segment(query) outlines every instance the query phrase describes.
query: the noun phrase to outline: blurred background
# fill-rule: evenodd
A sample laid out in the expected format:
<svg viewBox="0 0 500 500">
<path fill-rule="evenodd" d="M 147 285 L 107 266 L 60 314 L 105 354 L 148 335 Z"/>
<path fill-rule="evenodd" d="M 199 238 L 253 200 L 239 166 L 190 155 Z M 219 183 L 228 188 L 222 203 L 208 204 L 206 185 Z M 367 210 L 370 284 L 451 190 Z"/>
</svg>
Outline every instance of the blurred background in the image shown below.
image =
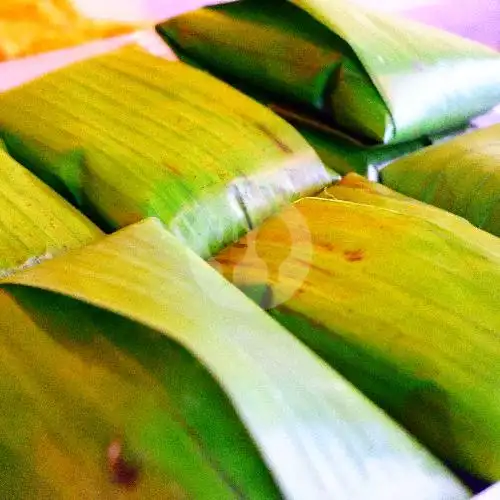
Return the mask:
<svg viewBox="0 0 500 500">
<path fill-rule="evenodd" d="M 49 71 L 83 58 L 102 53 L 134 40 L 155 54 L 167 56 L 171 55 L 168 48 L 159 39 L 151 28 L 154 23 L 188 10 L 199 8 L 205 5 L 221 3 L 219 0 L 71 0 L 82 14 L 98 19 L 144 23 L 145 30 L 139 33 L 117 37 L 107 40 L 89 43 L 82 47 L 60 50 L 23 59 L 0 63 L 0 91 L 4 91 Z M 500 0 L 351 0 L 366 7 L 393 13 L 429 24 L 483 43 L 500 50 Z M 484 126 L 500 120 L 498 109 L 477 124 Z"/>
<path fill-rule="evenodd" d="M 429 24 L 434 25 L 487 44 L 500 50 L 500 0 L 352 0 L 357 3 L 375 9 L 398 12 L 406 16 Z M 125 2 L 121 0 L 74 0 L 80 9 L 93 17 L 126 20 L 157 20 L 174 15 L 186 10 L 193 9 L 209 3 L 218 3 L 217 1 L 207 2 L 200 0 L 129 0 Z"/>
</svg>

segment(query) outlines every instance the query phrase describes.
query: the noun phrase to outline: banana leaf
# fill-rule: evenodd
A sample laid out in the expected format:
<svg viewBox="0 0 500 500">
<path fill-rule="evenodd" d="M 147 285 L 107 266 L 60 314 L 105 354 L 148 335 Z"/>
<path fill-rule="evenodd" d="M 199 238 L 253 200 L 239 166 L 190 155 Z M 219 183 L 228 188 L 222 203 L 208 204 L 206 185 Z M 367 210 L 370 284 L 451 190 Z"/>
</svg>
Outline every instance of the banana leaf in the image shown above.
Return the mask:
<svg viewBox="0 0 500 500">
<path fill-rule="evenodd" d="M 337 199 L 307 198 L 299 201 L 217 256 L 213 266 L 268 311 L 272 316 L 405 427 L 440 458 L 460 470 L 485 481 L 500 479 L 500 317 L 498 313 L 500 273 L 500 240 L 476 228 L 466 221 L 433 207 L 421 209 L 418 203 L 411 209 L 408 199 L 369 187 L 364 182 L 359 185 L 339 185 L 328 189 L 328 195 Z"/>
<path fill-rule="evenodd" d="M 149 219 L 122 230 L 91 245 L 12 276 L 0 286 L 1 318 L 0 381 L 2 404 L 0 489 L 2 498 L 77 498 L 266 499 L 360 499 L 369 497 L 423 499 L 468 499 L 467 491 L 436 459 L 356 390 L 162 227 L 158 219 Z"/>
<path fill-rule="evenodd" d="M 401 194 L 379 183 L 373 182 L 355 173 L 349 173 L 334 185 L 325 189 L 318 197 L 334 200 L 338 200 L 381 207 L 393 211 L 422 219 L 428 220 L 444 229 L 461 235 L 463 239 L 468 240 L 470 244 L 480 246 L 480 251 L 490 253 L 500 257 L 500 242 L 498 238 L 484 231 L 479 231 L 468 221 L 447 211 Z"/>
<path fill-rule="evenodd" d="M 379 180 L 379 171 L 394 160 L 430 145 L 444 142 L 466 131 L 468 126 L 464 125 L 454 130 L 449 130 L 443 133 L 428 135 L 412 141 L 399 144 L 389 145 L 371 144 L 350 136 L 335 128 L 321 119 L 321 116 L 308 113 L 302 108 L 293 107 L 289 104 L 277 103 L 275 98 L 257 87 L 233 78 L 226 77 L 226 81 L 239 90 L 266 106 L 293 125 L 314 149 L 324 164 L 330 171 L 332 175 L 332 181 L 338 180 L 339 174 L 344 175 L 350 172 L 356 172 L 373 180 Z M 177 49 L 176 53 L 182 61 L 204 71 L 209 72 L 198 60 L 193 60 L 181 50 Z M 210 73 L 219 78 L 225 77 L 213 69 Z"/>
<path fill-rule="evenodd" d="M 428 148 L 399 160 L 388 166 L 381 172 L 381 180 L 387 186 L 424 202 L 435 205 L 463 217 L 476 226 L 495 235 L 500 237 L 500 125 L 496 125 L 464 135 L 449 142 Z"/>
<path fill-rule="evenodd" d="M 314 149 L 325 165 L 332 170 L 342 175 L 352 172 L 356 172 L 373 180 L 377 180 L 379 170 L 396 159 L 424 147 L 425 142 L 410 142 L 399 145 L 369 148 L 339 137 L 326 131 L 322 132 L 312 127 L 302 126 L 295 127 Z"/>
<path fill-rule="evenodd" d="M 225 84 L 180 62 L 169 61 L 149 54 L 134 46 L 128 46 L 115 52 L 74 64 L 1 95 L 0 131 L 11 154 L 107 230 L 116 229 L 150 216 L 158 216 L 178 237 L 199 254 L 206 257 L 232 242 L 286 204 L 300 197 L 320 190 L 331 181 L 331 176 L 313 150 L 293 127 L 264 107 Z"/>
<path fill-rule="evenodd" d="M 23 167 L 14 161 L 6 152 L 0 140 L 0 277 L 4 277 L 22 267 L 32 265 L 39 261 L 53 256 L 72 248 L 80 247 L 101 236 L 101 231 L 68 203 Z"/>
<path fill-rule="evenodd" d="M 289 108 L 270 103 L 269 107 L 292 124 L 314 149 L 323 162 L 332 172 L 345 175 L 351 172 L 355 172 L 365 176 L 372 180 L 379 180 L 380 170 L 389 164 L 398 159 L 432 144 L 445 142 L 464 132 L 463 128 L 442 134 L 438 134 L 399 144 L 389 145 L 368 145 L 345 134 L 320 121 L 316 118 L 307 116 L 293 111 Z"/>
<path fill-rule="evenodd" d="M 445 131 L 462 125 L 473 117 L 483 114 L 500 102 L 500 55 L 494 50 L 451 34 L 398 17 L 371 11 L 345 0 L 243 0 L 239 2 L 199 10 L 170 19 L 158 26 L 158 30 L 172 47 L 226 76 L 247 81 L 275 94 L 322 113 L 338 127 L 356 136 L 384 143 L 407 142 L 426 135 Z"/>
</svg>

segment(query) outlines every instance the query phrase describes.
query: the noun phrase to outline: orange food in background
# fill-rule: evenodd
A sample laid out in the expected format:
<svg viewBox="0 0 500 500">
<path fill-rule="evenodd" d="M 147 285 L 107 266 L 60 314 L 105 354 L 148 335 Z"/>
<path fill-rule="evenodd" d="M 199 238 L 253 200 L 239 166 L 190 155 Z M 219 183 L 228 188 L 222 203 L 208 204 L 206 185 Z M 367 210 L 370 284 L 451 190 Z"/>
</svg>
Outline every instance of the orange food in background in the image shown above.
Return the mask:
<svg viewBox="0 0 500 500">
<path fill-rule="evenodd" d="M 0 0 L 0 61 L 80 44 L 91 40 L 110 37 L 130 32 L 141 26 L 129 24 L 95 20 L 84 17 L 75 7 L 70 0 Z"/>
</svg>

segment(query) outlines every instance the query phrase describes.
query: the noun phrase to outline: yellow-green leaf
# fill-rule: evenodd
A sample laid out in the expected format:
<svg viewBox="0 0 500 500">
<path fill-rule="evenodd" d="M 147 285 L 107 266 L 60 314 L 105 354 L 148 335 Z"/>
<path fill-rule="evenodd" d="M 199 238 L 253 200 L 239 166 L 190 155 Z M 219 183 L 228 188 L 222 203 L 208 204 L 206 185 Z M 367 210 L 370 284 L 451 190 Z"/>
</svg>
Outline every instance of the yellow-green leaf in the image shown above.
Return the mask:
<svg viewBox="0 0 500 500">
<path fill-rule="evenodd" d="M 455 233 L 459 234 L 468 245 L 477 245 L 482 251 L 500 256 L 500 239 L 484 231 L 478 231 L 470 222 L 447 211 L 434 206 L 403 195 L 381 184 L 372 182 L 357 174 L 351 173 L 343 177 L 339 183 L 325 189 L 319 196 L 330 199 L 348 201 L 356 203 L 376 206 L 421 219 Z"/>
<path fill-rule="evenodd" d="M 292 336 L 152 219 L 125 229 L 94 244 L 10 277 L 0 292 L 0 300 L 12 313 L 1 317 L 1 392 L 5 409 L 1 418 L 6 478 L 16 476 L 17 491 L 4 486 L 3 496 L 9 498 L 12 491 L 47 492 L 69 498 L 94 498 L 121 493 L 139 498 L 214 499 L 232 498 L 351 499 L 368 497 L 422 499 L 467 498 L 467 493 L 444 468 L 386 416 Z"/>
<path fill-rule="evenodd" d="M 295 129 L 268 109 L 214 78 L 185 64 L 156 57 L 130 45 L 115 52 L 74 64 L 4 94 L 0 95 L 0 130 L 11 153 L 41 178 L 65 195 L 106 228 L 119 228 L 149 216 L 157 216 L 183 241 L 201 255 L 208 256 L 239 237 L 292 200 L 319 190 L 330 182 L 331 177 L 313 150 Z"/>
<path fill-rule="evenodd" d="M 488 128 L 472 132 L 446 143 L 433 146 L 399 160 L 382 170 L 382 182 L 393 189 L 420 200 L 447 210 L 467 219 L 476 226 L 500 237 L 500 125 L 495 125 Z"/>
<path fill-rule="evenodd" d="M 330 192 L 355 201 L 312 198 L 301 200 L 219 255 L 216 261 L 222 273 L 271 311 L 272 316 L 295 334 L 374 401 L 405 425 L 411 432 L 443 459 L 487 480 L 500 480 L 500 335 L 500 286 L 500 241 L 460 219 L 431 207 L 409 206 L 409 201 L 397 196 L 377 195 L 375 190 L 358 200 L 356 192 L 346 196 L 346 189 L 332 188 Z"/>
<path fill-rule="evenodd" d="M 101 236 L 101 231 L 68 203 L 8 155 L 0 141 L 0 277 L 9 274 L 21 267 L 30 265 L 63 252 L 69 249 L 82 246 Z"/>
</svg>

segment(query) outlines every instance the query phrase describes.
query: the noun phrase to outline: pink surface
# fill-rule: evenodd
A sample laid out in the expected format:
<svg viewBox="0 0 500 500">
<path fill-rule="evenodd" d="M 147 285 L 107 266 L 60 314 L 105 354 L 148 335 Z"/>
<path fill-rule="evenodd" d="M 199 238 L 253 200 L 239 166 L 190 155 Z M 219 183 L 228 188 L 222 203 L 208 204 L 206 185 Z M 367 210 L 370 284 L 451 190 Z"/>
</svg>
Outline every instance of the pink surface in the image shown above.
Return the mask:
<svg viewBox="0 0 500 500">
<path fill-rule="evenodd" d="M 157 0 L 127 1 L 123 1 L 109 0 L 105 1 L 97 0 L 73 0 L 80 10 L 89 16 L 104 19 L 135 20 L 148 20 L 153 21 L 159 18 L 177 14 L 185 10 L 202 6 L 204 2 L 191 0 L 174 2 Z"/>
<path fill-rule="evenodd" d="M 50 71 L 54 70 L 76 61 L 112 50 L 129 43 L 138 43 L 154 53 L 173 58 L 173 54 L 156 34 L 153 28 L 151 30 L 107 40 L 94 42 L 79 47 L 51 52 L 23 59 L 0 63 L 0 92 L 10 89 Z M 72 0 L 82 13 L 94 18 L 130 21 L 143 21 L 152 24 L 186 11 L 196 9 L 204 5 L 221 3 L 221 0 L 176 0 L 172 1 L 166 0 Z"/>
<path fill-rule="evenodd" d="M 416 20 L 431 24 L 466 37 L 486 44 L 500 50 L 500 0 L 441 0 L 428 5 L 409 9 L 406 14 Z"/>
<path fill-rule="evenodd" d="M 157 22 L 190 10 L 196 9 L 205 5 L 221 3 L 225 0 L 73 0 L 73 3 L 78 6 L 79 10 L 92 17 L 104 19 L 127 20 L 141 20 L 153 22 Z"/>
<path fill-rule="evenodd" d="M 437 26 L 487 44 L 500 49 L 500 0 L 351 0 L 366 7 L 388 11 L 398 11 L 412 18 L 432 25 Z M 130 20 L 136 19 L 151 20 L 161 20 L 188 10 L 197 8 L 208 3 L 221 3 L 216 0 L 209 1 L 195 0 L 172 1 L 164 0 L 74 0 L 81 10 L 94 17 Z"/>
<path fill-rule="evenodd" d="M 65 66 L 73 62 L 104 53 L 113 50 L 130 43 L 137 43 L 153 53 L 174 59 L 173 53 L 153 30 L 122 36 L 102 41 L 98 41 L 74 48 L 50 52 L 27 58 L 15 60 L 0 64 L 0 92 L 13 88 L 55 69 Z"/>
</svg>

